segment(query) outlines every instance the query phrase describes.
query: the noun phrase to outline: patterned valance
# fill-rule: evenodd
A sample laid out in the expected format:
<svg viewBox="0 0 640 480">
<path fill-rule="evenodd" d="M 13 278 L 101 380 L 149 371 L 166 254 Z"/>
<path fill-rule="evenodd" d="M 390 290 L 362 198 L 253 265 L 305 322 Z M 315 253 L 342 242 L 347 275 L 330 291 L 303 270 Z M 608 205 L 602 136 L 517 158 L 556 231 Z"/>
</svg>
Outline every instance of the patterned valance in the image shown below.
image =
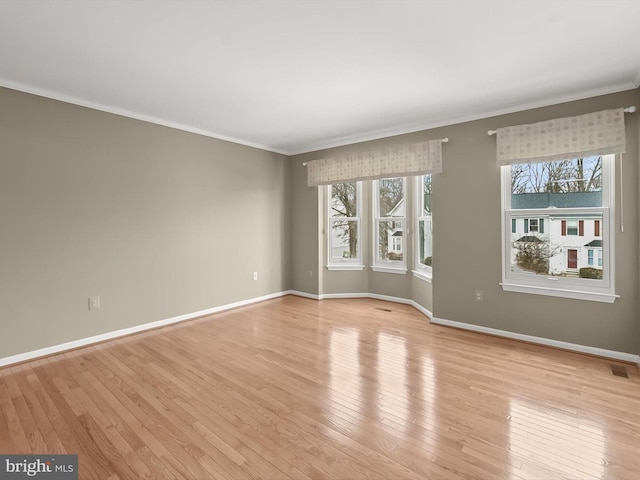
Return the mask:
<svg viewBox="0 0 640 480">
<path fill-rule="evenodd" d="M 497 162 L 498 166 L 522 163 L 545 162 L 624 152 L 626 145 L 623 107 L 577 116 L 557 119 L 531 124 L 507 127 L 497 129 Z"/>
<path fill-rule="evenodd" d="M 313 186 L 372 179 L 419 175 L 440 173 L 442 169 L 442 139 L 438 139 L 407 145 L 339 155 L 331 158 L 322 159 L 308 162 L 307 169 L 309 186 Z"/>
</svg>

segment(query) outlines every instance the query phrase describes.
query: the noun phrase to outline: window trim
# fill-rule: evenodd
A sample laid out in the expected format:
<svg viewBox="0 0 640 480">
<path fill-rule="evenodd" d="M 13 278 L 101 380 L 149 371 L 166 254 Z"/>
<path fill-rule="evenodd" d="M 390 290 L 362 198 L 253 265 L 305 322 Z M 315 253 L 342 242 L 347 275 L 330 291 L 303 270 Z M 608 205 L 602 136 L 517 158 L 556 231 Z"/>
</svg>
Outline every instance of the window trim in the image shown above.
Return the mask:
<svg viewBox="0 0 640 480">
<path fill-rule="evenodd" d="M 407 273 L 407 246 L 405 241 L 404 243 L 405 250 L 403 250 L 402 260 L 386 260 L 378 259 L 379 235 L 379 222 L 401 222 L 403 226 L 403 236 L 408 235 L 407 214 L 407 177 L 389 177 L 389 179 L 400 178 L 403 183 L 403 199 L 405 206 L 405 213 L 403 217 L 383 217 L 379 216 L 379 209 L 380 205 L 379 198 L 379 189 L 380 181 L 385 179 L 377 179 L 372 181 L 372 197 L 373 207 L 372 205 L 373 219 L 372 226 L 373 230 L 372 235 L 372 262 L 371 269 L 376 272 L 403 274 Z"/>
<path fill-rule="evenodd" d="M 326 267 L 328 270 L 341 271 L 363 270 L 365 267 L 363 263 L 362 226 L 362 181 L 354 182 L 341 182 L 335 183 L 356 183 L 356 217 L 335 217 L 331 216 L 332 187 L 336 184 L 327 185 L 325 189 L 326 201 L 325 200 L 326 218 L 326 244 L 327 258 Z M 353 221 L 357 221 L 357 257 L 353 258 L 342 258 L 338 259 L 332 257 L 332 224 L 334 220 Z"/>
<path fill-rule="evenodd" d="M 511 210 L 511 166 L 501 166 L 501 226 L 502 280 L 500 284 L 504 291 L 552 296 L 600 302 L 612 303 L 620 296 L 615 294 L 615 175 L 615 155 L 602 155 L 602 207 L 527 209 Z M 603 214 L 599 232 L 603 238 L 603 264 L 608 268 L 604 271 L 603 280 L 593 285 L 589 279 L 577 279 L 540 275 L 531 276 L 510 272 L 512 235 L 511 220 L 514 214 L 527 218 L 544 216 L 549 214 L 578 213 Z M 548 226 L 545 221 L 545 230 L 551 234 L 551 221 Z"/>
</svg>

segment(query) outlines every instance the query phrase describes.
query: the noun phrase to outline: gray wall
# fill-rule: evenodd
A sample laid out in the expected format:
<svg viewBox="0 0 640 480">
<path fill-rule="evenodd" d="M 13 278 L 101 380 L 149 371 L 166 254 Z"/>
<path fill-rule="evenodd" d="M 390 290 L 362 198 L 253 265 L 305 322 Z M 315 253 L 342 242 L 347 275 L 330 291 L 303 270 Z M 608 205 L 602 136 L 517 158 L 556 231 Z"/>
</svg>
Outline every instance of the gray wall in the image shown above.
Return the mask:
<svg viewBox="0 0 640 480">
<path fill-rule="evenodd" d="M 0 358 L 15 354 L 289 289 L 316 294 L 368 292 L 414 299 L 437 317 L 630 353 L 640 353 L 639 276 L 640 258 L 638 226 L 640 222 L 638 151 L 640 140 L 639 114 L 626 115 L 628 151 L 625 158 L 625 233 L 616 236 L 618 299 L 614 305 L 504 292 L 500 288 L 500 221 L 499 170 L 495 165 L 495 138 L 485 135 L 488 129 L 635 104 L 640 106 L 640 90 L 630 91 L 288 158 L 284 156 L 0 88 L 0 268 Z M 444 148 L 444 172 L 433 179 L 434 237 L 434 285 L 412 277 L 374 272 L 327 272 L 323 267 L 320 236 L 323 226 L 317 189 L 306 187 L 306 171 L 301 162 L 341 151 L 445 137 L 452 139 Z M 102 309 L 88 312 L 87 296 L 101 295 Z M 474 303 L 473 290 L 485 290 L 485 303 Z M 259 281 L 252 281 L 252 271 L 259 271 Z"/>
<path fill-rule="evenodd" d="M 285 156 L 26 94 L 0 88 L 0 349 L 0 358 L 14 354 L 290 289 L 290 227 L 289 164 Z M 102 309 L 91 311 L 87 309 L 87 296 L 101 295 Z M 259 272 L 259 281 L 253 281 L 253 271 Z"/>
<path fill-rule="evenodd" d="M 412 298 L 433 312 L 435 317 L 525 334 L 630 353 L 639 352 L 640 318 L 638 301 L 640 260 L 638 227 L 640 216 L 638 156 L 639 138 L 638 113 L 625 116 L 627 128 L 627 146 L 624 175 L 625 232 L 616 236 L 616 289 L 621 298 L 610 304 L 506 292 L 498 285 L 501 279 L 500 170 L 495 164 L 495 138 L 487 135 L 488 129 L 586 113 L 603 109 L 634 105 L 640 106 L 640 90 L 630 91 L 598 97 L 369 142 L 295 156 L 293 168 L 298 174 L 292 178 L 293 183 L 305 182 L 300 163 L 330 155 L 338 151 L 355 151 L 387 144 L 409 143 L 434 138 L 449 137 L 451 141 L 443 146 L 444 172 L 433 177 L 434 247 L 434 278 L 432 287 L 415 279 L 410 282 L 395 275 L 366 272 L 369 292 Z M 293 265 L 318 253 L 316 244 L 314 250 L 303 247 L 318 237 L 318 231 L 294 228 L 291 241 L 295 252 L 292 260 Z M 301 185 L 296 185 L 292 199 L 300 216 L 304 218 L 304 211 L 317 216 L 317 198 Z M 325 273 L 325 281 L 348 293 L 362 288 L 363 280 L 355 275 L 346 276 L 343 271 Z M 294 275 L 292 288 L 316 292 L 312 283 L 298 284 Z M 474 290 L 484 290 L 485 303 L 474 302 Z M 620 179 L 617 174 L 617 195 L 620 196 Z M 618 208 L 616 221 L 621 220 Z"/>
</svg>

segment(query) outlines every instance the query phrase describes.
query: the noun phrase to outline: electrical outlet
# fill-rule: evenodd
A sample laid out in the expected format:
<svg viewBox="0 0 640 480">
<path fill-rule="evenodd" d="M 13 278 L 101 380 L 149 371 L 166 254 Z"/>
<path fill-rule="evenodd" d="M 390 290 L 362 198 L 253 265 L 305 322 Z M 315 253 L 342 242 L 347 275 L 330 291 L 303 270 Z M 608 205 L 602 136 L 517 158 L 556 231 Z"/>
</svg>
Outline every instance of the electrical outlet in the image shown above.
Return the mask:
<svg viewBox="0 0 640 480">
<path fill-rule="evenodd" d="M 100 296 L 94 296 L 88 298 L 88 306 L 89 310 L 95 310 L 100 309 Z"/>
<path fill-rule="evenodd" d="M 309 270 L 309 276 L 312 277 L 313 275 L 313 271 L 311 270 Z"/>
<path fill-rule="evenodd" d="M 474 293 L 474 298 L 476 302 L 484 302 L 484 292 L 481 290 L 476 290 Z"/>
<path fill-rule="evenodd" d="M 254 281 L 258 280 L 258 272 L 253 272 L 253 279 Z"/>
</svg>

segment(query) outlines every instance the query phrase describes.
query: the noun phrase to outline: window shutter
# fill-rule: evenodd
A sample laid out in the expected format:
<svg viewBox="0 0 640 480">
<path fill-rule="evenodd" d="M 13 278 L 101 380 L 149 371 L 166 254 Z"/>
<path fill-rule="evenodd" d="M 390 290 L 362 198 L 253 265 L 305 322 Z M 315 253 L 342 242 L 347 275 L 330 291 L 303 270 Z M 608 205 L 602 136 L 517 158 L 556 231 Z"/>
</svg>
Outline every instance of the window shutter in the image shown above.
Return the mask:
<svg viewBox="0 0 640 480">
<path fill-rule="evenodd" d="M 539 232 L 540 234 L 544 234 L 544 219 L 539 219 Z"/>
<path fill-rule="evenodd" d="M 516 233 L 516 219 L 512 219 L 511 221 L 511 225 L 512 233 Z"/>
<path fill-rule="evenodd" d="M 529 231 L 529 221 L 528 219 L 524 219 L 524 233 L 528 233 Z"/>
<path fill-rule="evenodd" d="M 600 236 L 600 222 L 599 220 L 595 220 L 594 223 L 594 236 Z"/>
<path fill-rule="evenodd" d="M 583 220 L 579 220 L 579 236 L 584 236 L 584 222 Z"/>
<path fill-rule="evenodd" d="M 566 220 L 562 220 L 561 223 L 561 234 L 562 236 L 566 236 L 567 234 L 567 222 Z"/>
</svg>

